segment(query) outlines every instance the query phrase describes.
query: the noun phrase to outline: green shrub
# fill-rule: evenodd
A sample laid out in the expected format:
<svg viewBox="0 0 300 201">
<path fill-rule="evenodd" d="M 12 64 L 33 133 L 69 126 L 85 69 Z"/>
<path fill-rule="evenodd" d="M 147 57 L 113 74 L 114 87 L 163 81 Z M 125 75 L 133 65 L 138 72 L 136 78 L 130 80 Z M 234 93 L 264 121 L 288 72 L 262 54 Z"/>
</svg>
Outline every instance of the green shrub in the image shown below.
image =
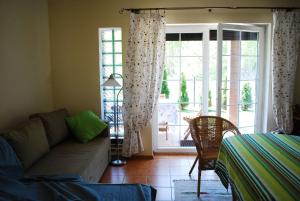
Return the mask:
<svg viewBox="0 0 300 201">
<path fill-rule="evenodd" d="M 242 103 L 241 107 L 242 111 L 247 111 L 251 108 L 252 100 L 252 89 L 250 85 L 250 83 L 246 83 L 243 85 L 242 92 Z"/>
<path fill-rule="evenodd" d="M 212 105 L 212 99 L 211 90 L 209 90 L 208 97 L 208 107 L 211 107 Z"/>
<path fill-rule="evenodd" d="M 168 100 L 170 92 L 170 91 L 168 87 L 167 78 L 167 73 L 166 68 L 164 68 L 163 77 L 161 92 L 161 94 L 165 94 L 165 96 Z"/>
<path fill-rule="evenodd" d="M 181 73 L 181 93 L 179 101 L 181 106 L 181 109 L 184 110 L 189 104 L 189 99 L 187 91 L 187 87 L 186 80 L 184 73 Z"/>
</svg>

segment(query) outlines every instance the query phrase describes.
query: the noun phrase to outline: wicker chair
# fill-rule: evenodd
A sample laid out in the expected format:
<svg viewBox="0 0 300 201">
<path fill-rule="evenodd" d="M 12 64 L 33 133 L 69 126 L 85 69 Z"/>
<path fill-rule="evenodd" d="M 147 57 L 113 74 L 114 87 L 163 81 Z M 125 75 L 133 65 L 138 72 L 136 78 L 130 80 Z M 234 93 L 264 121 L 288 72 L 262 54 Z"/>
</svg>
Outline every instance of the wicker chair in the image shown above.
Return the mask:
<svg viewBox="0 0 300 201">
<path fill-rule="evenodd" d="M 217 159 L 220 145 L 222 141 L 224 134 L 230 132 L 236 135 L 240 135 L 240 133 L 236 126 L 229 121 L 221 117 L 215 116 L 200 116 L 191 120 L 189 124 L 192 138 L 197 150 L 197 157 L 189 173 L 191 173 L 197 161 L 199 161 L 198 166 L 198 176 L 197 195 L 199 198 L 200 193 L 201 170 L 207 169 L 214 168 L 216 159 Z"/>
</svg>

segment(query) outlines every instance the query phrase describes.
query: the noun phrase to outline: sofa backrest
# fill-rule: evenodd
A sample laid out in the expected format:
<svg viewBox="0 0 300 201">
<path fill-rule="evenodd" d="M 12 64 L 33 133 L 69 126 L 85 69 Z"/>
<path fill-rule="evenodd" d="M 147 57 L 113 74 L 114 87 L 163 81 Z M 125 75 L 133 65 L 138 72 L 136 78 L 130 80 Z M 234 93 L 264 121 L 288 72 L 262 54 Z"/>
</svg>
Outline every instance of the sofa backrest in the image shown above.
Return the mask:
<svg viewBox="0 0 300 201">
<path fill-rule="evenodd" d="M 16 153 L 22 164 L 25 170 L 29 168 L 38 160 L 43 156 L 49 152 L 49 146 L 44 127 L 40 119 L 33 119 L 19 125 L 13 129 L 10 130 L 0 135 L 12 146 L 12 147 Z"/>
<path fill-rule="evenodd" d="M 38 118 L 42 121 L 46 131 L 47 137 L 50 147 L 52 147 L 58 144 L 70 136 L 70 132 L 67 125 L 64 119 L 70 115 L 66 109 L 60 109 L 52 112 L 40 113 L 30 115 L 30 119 Z"/>
</svg>

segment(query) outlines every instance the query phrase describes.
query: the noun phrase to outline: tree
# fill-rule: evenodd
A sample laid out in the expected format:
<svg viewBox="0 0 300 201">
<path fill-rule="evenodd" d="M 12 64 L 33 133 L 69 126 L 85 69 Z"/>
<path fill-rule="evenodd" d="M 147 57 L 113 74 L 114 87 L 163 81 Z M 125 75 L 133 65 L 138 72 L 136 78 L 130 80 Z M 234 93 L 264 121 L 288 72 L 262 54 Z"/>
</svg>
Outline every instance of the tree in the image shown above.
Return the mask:
<svg viewBox="0 0 300 201">
<path fill-rule="evenodd" d="M 251 109 L 252 97 L 252 89 L 250 85 L 251 84 L 247 82 L 247 83 L 244 84 L 242 90 L 242 103 L 241 107 L 242 111 L 248 111 L 250 107 Z"/>
<path fill-rule="evenodd" d="M 181 93 L 179 103 L 180 101 L 181 107 L 182 110 L 186 108 L 184 107 L 187 107 L 189 103 L 189 99 L 187 91 L 186 80 L 184 73 L 181 73 Z"/>
<path fill-rule="evenodd" d="M 227 75 L 225 78 L 225 85 L 222 91 L 222 108 L 223 110 L 227 110 L 227 89 L 228 91 L 227 86 Z"/>
<path fill-rule="evenodd" d="M 212 99 L 211 90 L 209 90 L 208 97 L 208 107 L 211 107 L 212 105 Z"/>
<path fill-rule="evenodd" d="M 163 79 L 162 83 L 161 94 L 165 94 L 165 96 L 168 100 L 170 92 L 170 91 L 168 87 L 167 78 L 167 72 L 165 67 L 163 74 Z"/>
</svg>

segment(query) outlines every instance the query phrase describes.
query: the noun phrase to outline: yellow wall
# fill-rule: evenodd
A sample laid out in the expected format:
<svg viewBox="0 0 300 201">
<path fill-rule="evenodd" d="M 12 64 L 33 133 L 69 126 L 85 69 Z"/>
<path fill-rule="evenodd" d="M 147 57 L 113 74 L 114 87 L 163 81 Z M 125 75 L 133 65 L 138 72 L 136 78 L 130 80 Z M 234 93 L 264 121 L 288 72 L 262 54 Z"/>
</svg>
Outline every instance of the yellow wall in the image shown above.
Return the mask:
<svg viewBox="0 0 300 201">
<path fill-rule="evenodd" d="M 126 44 L 128 36 L 128 14 L 119 14 L 119 10 L 124 7 L 141 7 L 204 6 L 293 6 L 300 6 L 300 2 L 291 0 L 231 0 L 214 1 L 208 0 L 203 1 L 195 0 L 188 0 L 184 1 L 180 0 L 112 0 L 108 1 L 94 0 L 49 0 L 50 37 L 51 43 L 51 58 L 53 78 L 53 82 L 54 104 L 56 108 L 62 107 L 66 107 L 72 112 L 76 112 L 87 108 L 91 108 L 96 112 L 100 112 L 100 101 L 98 39 L 98 28 L 103 27 L 121 27 L 123 32 L 123 51 L 126 52 Z M 196 23 L 219 22 L 256 22 L 269 23 L 273 20 L 270 10 L 214 10 L 211 14 L 206 11 L 194 10 L 190 11 L 166 11 L 167 23 Z M 147 128 L 143 133 L 145 148 L 144 154 L 152 154 L 152 146 L 151 129 Z M 298 90 L 298 95 L 300 95 L 300 86 Z M 126 58 L 124 54 L 123 60 Z"/>
<path fill-rule="evenodd" d="M 47 0 L 0 0 L 0 129 L 5 129 L 27 118 L 29 114 L 34 112 L 47 111 L 53 108 L 51 79 L 50 74 L 50 61 L 49 38 L 48 15 L 48 4 Z"/>
</svg>

